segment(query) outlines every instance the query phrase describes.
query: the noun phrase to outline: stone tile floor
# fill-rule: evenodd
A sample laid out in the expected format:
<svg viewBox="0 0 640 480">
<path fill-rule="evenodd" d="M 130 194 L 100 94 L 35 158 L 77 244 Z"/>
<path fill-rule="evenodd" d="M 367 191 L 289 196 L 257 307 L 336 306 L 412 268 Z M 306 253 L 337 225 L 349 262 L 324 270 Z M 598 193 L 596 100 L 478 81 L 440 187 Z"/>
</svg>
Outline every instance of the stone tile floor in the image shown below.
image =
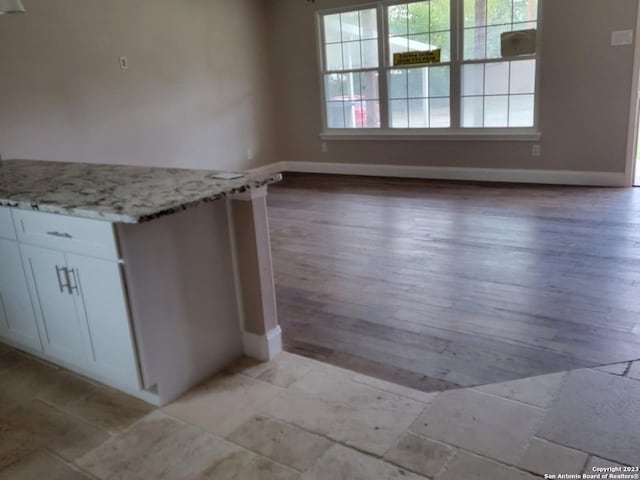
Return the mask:
<svg viewBox="0 0 640 480">
<path fill-rule="evenodd" d="M 640 464 L 640 361 L 529 378 L 500 384 L 436 393 L 416 391 L 286 353 L 266 365 L 244 359 L 224 373 L 210 379 L 169 406 L 159 409 L 103 386 L 21 354 L 0 344 L 0 480 L 96 480 L 205 480 L 388 480 L 534 479 L 549 474 L 575 474 L 615 466 Z"/>
</svg>

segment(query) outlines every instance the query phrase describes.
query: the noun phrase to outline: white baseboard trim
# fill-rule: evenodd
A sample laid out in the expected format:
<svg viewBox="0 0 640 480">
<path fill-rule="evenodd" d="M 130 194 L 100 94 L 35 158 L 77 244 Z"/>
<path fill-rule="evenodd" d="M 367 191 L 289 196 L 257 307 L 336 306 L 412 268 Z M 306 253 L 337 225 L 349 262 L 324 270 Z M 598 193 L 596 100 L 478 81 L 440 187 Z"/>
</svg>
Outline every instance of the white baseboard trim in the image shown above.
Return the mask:
<svg viewBox="0 0 640 480">
<path fill-rule="evenodd" d="M 280 326 L 279 326 L 264 335 L 258 335 L 247 332 L 243 332 L 243 342 L 245 354 L 250 357 L 262 361 L 269 361 L 276 357 L 282 350 L 282 334 Z"/>
<path fill-rule="evenodd" d="M 480 181 L 500 182 L 575 185 L 604 186 L 625 186 L 625 174 L 612 172 L 593 172 L 571 171 L 479 168 L 444 167 L 380 165 L 303 162 L 279 162 L 284 164 L 284 171 L 310 173 L 321 173 L 413 178 L 430 179 Z"/>
<path fill-rule="evenodd" d="M 626 187 L 625 172 L 598 172 L 555 170 L 514 169 L 416 166 L 329 163 L 330 162 L 313 162 L 283 161 L 257 168 L 251 171 L 270 174 L 282 172 L 319 173 L 332 174 L 374 176 L 450 180 L 545 184 L 613 187 Z"/>
</svg>

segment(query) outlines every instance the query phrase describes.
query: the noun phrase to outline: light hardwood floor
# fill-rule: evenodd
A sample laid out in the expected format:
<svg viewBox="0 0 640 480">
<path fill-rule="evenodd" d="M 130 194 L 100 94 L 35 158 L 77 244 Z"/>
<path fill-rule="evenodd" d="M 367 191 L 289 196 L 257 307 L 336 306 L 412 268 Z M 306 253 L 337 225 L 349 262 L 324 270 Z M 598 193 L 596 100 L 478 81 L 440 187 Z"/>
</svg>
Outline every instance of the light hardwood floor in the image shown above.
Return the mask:
<svg viewBox="0 0 640 480">
<path fill-rule="evenodd" d="M 269 209 L 279 312 L 287 350 L 426 391 L 497 382 L 558 371 L 640 358 L 640 190 L 485 184 L 320 175 L 286 174 L 283 182 L 270 188 Z"/>
</svg>

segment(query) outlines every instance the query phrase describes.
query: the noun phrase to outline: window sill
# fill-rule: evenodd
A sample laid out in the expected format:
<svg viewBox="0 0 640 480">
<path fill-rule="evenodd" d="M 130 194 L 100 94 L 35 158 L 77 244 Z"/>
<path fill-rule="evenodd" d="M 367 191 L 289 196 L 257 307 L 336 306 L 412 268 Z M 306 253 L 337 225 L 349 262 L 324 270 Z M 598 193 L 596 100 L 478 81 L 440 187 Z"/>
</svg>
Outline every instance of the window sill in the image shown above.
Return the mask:
<svg viewBox="0 0 640 480">
<path fill-rule="evenodd" d="M 344 131 L 324 131 L 319 135 L 322 141 L 331 140 L 357 140 L 380 141 L 396 141 L 394 140 L 411 141 L 529 141 L 536 142 L 540 140 L 542 135 L 541 132 L 528 130 L 519 130 L 510 132 L 502 131 L 479 131 L 475 130 L 469 131 L 409 131 L 405 130 L 383 131 L 376 130 L 366 130 L 356 131 L 352 130 Z"/>
</svg>

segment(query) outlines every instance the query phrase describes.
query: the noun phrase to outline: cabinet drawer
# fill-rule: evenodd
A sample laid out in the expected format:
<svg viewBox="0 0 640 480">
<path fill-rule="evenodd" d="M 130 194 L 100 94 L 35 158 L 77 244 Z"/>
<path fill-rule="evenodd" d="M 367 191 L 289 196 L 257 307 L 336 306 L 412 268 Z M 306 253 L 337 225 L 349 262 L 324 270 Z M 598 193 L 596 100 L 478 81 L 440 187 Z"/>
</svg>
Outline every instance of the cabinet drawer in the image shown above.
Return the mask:
<svg viewBox="0 0 640 480">
<path fill-rule="evenodd" d="M 19 241 L 25 243 L 76 253 L 113 260 L 118 259 L 118 255 L 112 223 L 107 222 L 32 211 L 12 209 L 12 213 Z"/>
<path fill-rule="evenodd" d="M 6 207 L 0 207 L 0 237 L 16 240 L 16 236 L 14 227 L 11 216 L 11 210 Z"/>
</svg>

